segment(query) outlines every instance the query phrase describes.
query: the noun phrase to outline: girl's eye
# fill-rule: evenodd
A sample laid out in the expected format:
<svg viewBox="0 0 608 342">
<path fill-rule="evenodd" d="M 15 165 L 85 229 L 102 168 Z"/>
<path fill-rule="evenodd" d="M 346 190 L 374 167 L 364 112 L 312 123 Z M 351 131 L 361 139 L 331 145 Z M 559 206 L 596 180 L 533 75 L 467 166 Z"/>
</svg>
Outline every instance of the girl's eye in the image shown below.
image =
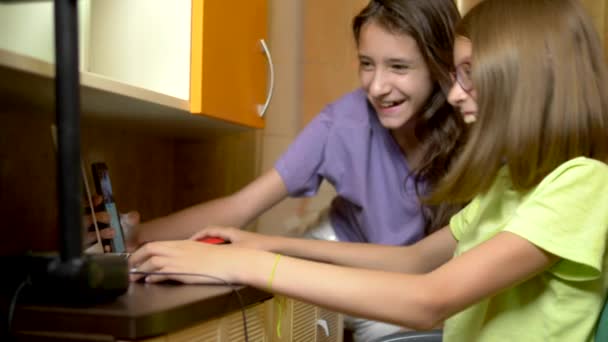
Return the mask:
<svg viewBox="0 0 608 342">
<path fill-rule="evenodd" d="M 360 62 L 359 60 L 359 65 L 360 69 L 365 70 L 369 70 L 373 69 L 373 64 L 371 62 L 367 61 L 365 61 L 361 60 Z"/>
<path fill-rule="evenodd" d="M 394 64 L 396 65 L 391 65 L 391 68 L 397 72 L 404 72 L 408 70 L 409 68 L 409 66 L 404 64 Z"/>
</svg>

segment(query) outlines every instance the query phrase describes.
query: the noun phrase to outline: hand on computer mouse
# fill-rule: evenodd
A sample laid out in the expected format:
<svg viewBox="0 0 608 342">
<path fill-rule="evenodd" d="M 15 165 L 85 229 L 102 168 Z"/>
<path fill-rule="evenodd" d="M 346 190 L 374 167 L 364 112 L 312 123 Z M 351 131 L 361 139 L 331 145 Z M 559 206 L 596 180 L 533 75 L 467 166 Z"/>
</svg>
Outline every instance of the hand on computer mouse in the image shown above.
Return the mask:
<svg viewBox="0 0 608 342">
<path fill-rule="evenodd" d="M 202 237 L 195 240 L 203 243 L 218 244 L 225 244 L 230 243 L 230 242 L 221 238 L 215 237 Z"/>
<path fill-rule="evenodd" d="M 229 227 L 224 227 L 210 226 L 198 232 L 191 237 L 190 240 L 200 241 L 204 239 L 220 239 L 237 246 L 242 247 L 264 250 L 270 250 L 272 237 L 270 236 L 260 234 L 246 231 L 237 228 Z"/>
<path fill-rule="evenodd" d="M 135 281 L 158 282 L 169 280 L 173 280 L 185 283 L 216 284 L 239 282 L 238 276 L 240 272 L 236 266 L 250 267 L 244 263 L 238 261 L 243 259 L 248 249 L 235 247 L 231 245 L 219 246 L 191 240 L 177 240 L 175 241 L 157 241 L 147 243 L 130 255 L 129 260 L 129 266 L 131 271 L 130 280 Z"/>
</svg>

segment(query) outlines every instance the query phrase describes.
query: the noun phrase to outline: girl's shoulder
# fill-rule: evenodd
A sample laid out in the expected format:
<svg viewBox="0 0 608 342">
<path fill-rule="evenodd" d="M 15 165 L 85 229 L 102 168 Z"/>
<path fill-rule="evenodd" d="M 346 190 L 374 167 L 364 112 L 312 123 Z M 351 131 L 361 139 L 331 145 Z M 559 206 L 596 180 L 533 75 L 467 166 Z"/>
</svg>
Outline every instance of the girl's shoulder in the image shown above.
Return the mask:
<svg viewBox="0 0 608 342">
<path fill-rule="evenodd" d="M 330 120 L 336 125 L 342 125 L 357 124 L 370 125 L 375 117 L 375 112 L 369 103 L 365 92 L 363 89 L 359 88 L 342 96 L 325 107 L 319 115 L 326 118 L 325 119 Z"/>
<path fill-rule="evenodd" d="M 608 165 L 605 163 L 596 159 L 581 156 L 576 158 L 571 159 L 563 163 L 546 176 L 541 183 L 553 183 L 557 181 L 577 180 L 587 182 L 596 181 L 603 182 L 604 180 L 608 181 Z"/>
</svg>

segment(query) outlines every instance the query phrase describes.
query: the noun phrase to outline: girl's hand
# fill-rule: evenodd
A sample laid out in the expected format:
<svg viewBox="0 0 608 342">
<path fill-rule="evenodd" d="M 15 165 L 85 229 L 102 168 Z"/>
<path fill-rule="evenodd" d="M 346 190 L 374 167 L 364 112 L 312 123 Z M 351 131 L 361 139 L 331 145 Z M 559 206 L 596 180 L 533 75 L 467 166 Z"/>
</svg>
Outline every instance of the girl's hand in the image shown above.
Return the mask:
<svg viewBox="0 0 608 342">
<path fill-rule="evenodd" d="M 138 211 L 131 211 L 120 215 L 120 219 L 121 225 L 123 229 L 123 235 L 125 240 L 127 251 L 131 251 L 135 250 L 137 246 L 133 246 L 131 242 L 130 238 L 133 234 L 133 232 L 137 226 L 141 223 L 140 220 L 140 215 Z"/>
<path fill-rule="evenodd" d="M 157 282 L 170 279 L 185 283 L 214 284 L 233 283 L 237 281 L 238 267 L 246 259 L 245 254 L 247 250 L 227 245 L 217 246 L 190 240 L 181 240 L 177 241 L 161 241 L 147 243 L 132 254 L 129 259 L 129 266 L 132 272 L 130 279 L 135 282 L 143 277 L 146 282 Z M 142 274 L 151 272 L 168 273 L 167 275 L 148 275 Z M 186 275 L 184 274 L 199 274 L 197 275 Z"/>
<path fill-rule="evenodd" d="M 204 229 L 193 235 L 189 240 L 196 240 L 208 237 L 216 237 L 230 242 L 232 245 L 240 247 L 269 251 L 271 247 L 270 246 L 271 236 L 245 231 L 237 228 L 212 226 Z"/>
<path fill-rule="evenodd" d="M 94 213 L 95 219 L 98 225 L 101 239 L 112 239 L 116 234 L 115 227 L 108 227 L 111 221 L 109 213 L 105 211 L 99 211 Z M 97 242 L 97 235 L 94 229 L 93 213 L 87 213 L 82 218 L 82 224 L 84 231 L 84 238 L 83 240 L 84 244 L 88 246 Z M 135 225 L 139 224 L 140 216 L 137 211 L 132 211 L 125 214 L 120 214 L 120 222 L 125 236 L 127 236 L 129 232 Z M 93 195 L 92 198 L 93 208 L 97 207 L 103 204 L 103 197 L 99 195 Z M 85 201 L 82 202 L 86 209 L 89 204 Z M 105 228 L 100 227 L 102 223 Z"/>
<path fill-rule="evenodd" d="M 93 214 L 89 213 L 82 216 L 82 225 L 84 233 L 83 242 L 85 246 L 89 246 L 97 242 L 97 235 L 93 227 L 94 227 Z M 105 224 L 106 227 L 110 222 L 110 216 L 106 211 L 94 213 L 96 222 L 99 224 Z M 115 234 L 115 229 L 111 227 L 99 228 L 100 237 L 103 239 L 112 239 Z M 95 194 L 92 198 L 93 206 L 96 207 L 100 206 L 103 202 L 103 197 Z M 90 212 L 90 210 L 87 211 L 88 205 L 87 201 L 83 201 L 83 204 L 85 211 Z"/>
<path fill-rule="evenodd" d="M 84 235 L 84 241 L 85 246 L 91 245 L 97 242 L 97 235 L 95 231 L 92 231 L 87 228 L 93 225 L 93 219 L 91 215 L 86 215 L 83 217 Z M 113 227 L 109 227 L 99 229 L 100 237 L 103 239 L 112 239 L 116 233 Z M 95 214 L 98 225 L 99 223 L 110 224 L 110 219 L 109 214 L 106 212 L 99 212 Z"/>
</svg>

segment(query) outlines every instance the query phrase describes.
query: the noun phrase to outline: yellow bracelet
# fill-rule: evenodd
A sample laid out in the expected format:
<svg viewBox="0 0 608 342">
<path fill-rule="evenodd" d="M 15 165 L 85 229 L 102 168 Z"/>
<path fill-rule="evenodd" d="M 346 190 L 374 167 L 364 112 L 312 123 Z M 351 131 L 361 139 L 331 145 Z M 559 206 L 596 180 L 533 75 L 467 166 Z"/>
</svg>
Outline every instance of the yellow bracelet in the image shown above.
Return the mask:
<svg viewBox="0 0 608 342">
<path fill-rule="evenodd" d="M 277 254 L 275 258 L 274 264 L 268 281 L 268 289 L 271 290 L 272 290 L 272 285 L 274 278 L 276 269 L 278 264 L 281 257 L 281 254 Z"/>
</svg>

